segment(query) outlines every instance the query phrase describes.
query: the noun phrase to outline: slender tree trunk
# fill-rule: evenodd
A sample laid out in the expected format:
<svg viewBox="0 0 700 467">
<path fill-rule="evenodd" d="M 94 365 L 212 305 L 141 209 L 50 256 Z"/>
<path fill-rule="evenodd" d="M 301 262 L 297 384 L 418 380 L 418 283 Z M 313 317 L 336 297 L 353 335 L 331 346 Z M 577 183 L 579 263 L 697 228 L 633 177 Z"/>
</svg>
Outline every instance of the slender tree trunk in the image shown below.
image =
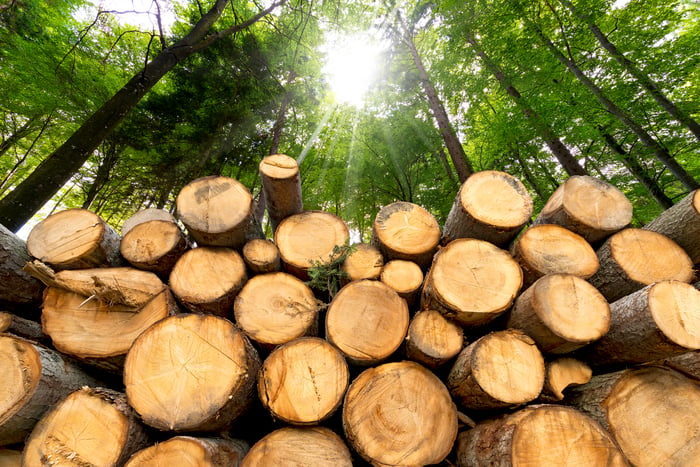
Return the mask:
<svg viewBox="0 0 700 467">
<path fill-rule="evenodd" d="M 563 143 L 542 120 L 538 113 L 524 102 L 520 93 L 509 81 L 501 70 L 479 46 L 474 36 L 471 32 L 467 32 L 467 40 L 481 59 L 484 64 L 495 77 L 501 86 L 507 93 L 530 121 L 535 129 L 545 142 L 552 153 L 559 162 L 568 175 L 589 175 L 586 171 Z"/>
<path fill-rule="evenodd" d="M 12 231 L 16 231 L 34 215 L 77 171 L 87 160 L 96 148 L 116 127 L 149 90 L 169 71 L 182 60 L 214 43 L 219 39 L 248 27 L 272 11 L 287 0 L 279 0 L 249 19 L 228 29 L 213 33 L 209 31 L 222 14 L 229 0 L 217 0 L 211 9 L 207 12 L 184 38 L 164 49 L 142 70 L 132 78 L 76 130 L 70 138 L 45 160 L 22 182 L 11 192 L 0 201 L 0 222 Z"/>
<path fill-rule="evenodd" d="M 512 145 L 511 148 L 512 153 L 515 157 L 523 173 L 524 178 L 533 189 L 538 196 L 543 199 L 546 199 L 548 196 L 544 191 L 539 185 L 534 175 L 524 160 L 517 145 Z"/>
<path fill-rule="evenodd" d="M 689 190 L 700 188 L 700 184 L 680 165 L 666 149 L 638 124 L 628 114 L 609 99 L 605 94 L 578 66 L 572 58 L 567 58 L 537 26 L 532 21 L 528 21 L 536 35 L 557 59 L 594 95 L 605 109 L 633 132 L 639 138 L 643 145 L 651 150 L 656 158 L 665 165 L 674 176 Z"/>
<path fill-rule="evenodd" d="M 39 132 L 33 140 L 31 144 L 27 149 L 22 157 L 16 162 L 12 168 L 3 179 L 0 183 L 0 195 L 1 197 L 7 186 L 8 181 L 9 181 L 17 170 L 25 161 L 33 149 L 37 142 L 41 137 L 51 121 L 54 114 L 50 113 L 40 128 Z M 1 150 L 0 153 L 0 157 L 4 154 L 5 150 Z M 8 149 L 10 147 L 8 144 Z"/>
<path fill-rule="evenodd" d="M 38 116 L 32 116 L 18 129 L 16 131 L 1 142 L 0 143 L 0 156 L 4 155 L 8 151 L 10 147 L 14 146 L 18 141 L 26 136 L 34 130 L 34 125 L 35 121 L 40 117 Z"/>
<path fill-rule="evenodd" d="M 455 131 L 450 122 L 449 117 L 444 106 L 439 97 L 435 88 L 431 82 L 420 56 L 411 37 L 406 34 L 404 40 L 410 51 L 414 62 L 418 70 L 422 86 L 426 94 L 432 112 L 438 124 L 441 134 L 454 165 L 461 184 L 474 172 L 468 160 L 461 143 L 458 138 Z"/>
<path fill-rule="evenodd" d="M 116 164 L 120 152 L 117 148 L 116 144 L 107 144 L 103 159 L 98 168 L 93 182 L 90 186 L 82 206 L 83 209 L 90 209 L 99 191 L 108 182 L 111 171 Z"/>
<path fill-rule="evenodd" d="M 700 124 L 668 98 L 666 96 L 655 82 L 633 62 L 629 59 L 621 52 L 617 48 L 601 30 L 588 14 L 582 12 L 576 8 L 570 0 L 560 0 L 573 14 L 586 23 L 589 29 L 604 49 L 631 75 L 636 79 L 639 83 L 662 108 L 679 122 L 684 125 L 700 140 Z"/>
</svg>

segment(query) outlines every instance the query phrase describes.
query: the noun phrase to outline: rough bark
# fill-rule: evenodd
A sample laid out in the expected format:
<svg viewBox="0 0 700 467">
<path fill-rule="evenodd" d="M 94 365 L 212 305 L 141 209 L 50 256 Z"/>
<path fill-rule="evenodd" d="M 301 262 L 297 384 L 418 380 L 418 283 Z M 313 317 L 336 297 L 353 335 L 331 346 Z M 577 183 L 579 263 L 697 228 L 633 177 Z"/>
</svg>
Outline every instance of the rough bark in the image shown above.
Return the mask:
<svg viewBox="0 0 700 467">
<path fill-rule="evenodd" d="M 43 284 L 22 269 L 26 262 L 31 260 L 25 241 L 15 235 L 0 224 L 0 308 L 8 309 L 24 317 L 37 319 L 38 315 L 38 310 L 42 300 Z"/>
<path fill-rule="evenodd" d="M 700 264 L 700 231 L 700 190 L 695 190 L 685 197 L 679 202 L 671 208 L 666 210 L 655 219 L 643 227 L 644 229 L 656 232 L 665 235 L 675 242 L 685 250 L 694 264 Z"/>
<path fill-rule="evenodd" d="M 33 341 L 44 344 L 48 344 L 50 341 L 49 337 L 43 333 L 39 322 L 23 318 L 12 313 L 4 312 L 0 312 L 0 333 L 6 333 Z"/>
<path fill-rule="evenodd" d="M 274 154 L 264 158 L 259 165 L 259 170 L 261 178 L 263 196 L 272 228 L 273 233 L 281 221 L 288 216 L 302 212 L 303 207 L 299 167 L 295 159 L 283 154 Z"/>
<path fill-rule="evenodd" d="M 313 467 L 324 467 L 328 466 L 347 467 L 353 467 L 352 457 L 349 450 L 342 438 L 328 428 L 320 427 L 285 427 L 274 431 L 265 436 L 253 445 L 241 464 L 241 467 L 256 467 L 266 465 L 293 465 Z"/>
</svg>

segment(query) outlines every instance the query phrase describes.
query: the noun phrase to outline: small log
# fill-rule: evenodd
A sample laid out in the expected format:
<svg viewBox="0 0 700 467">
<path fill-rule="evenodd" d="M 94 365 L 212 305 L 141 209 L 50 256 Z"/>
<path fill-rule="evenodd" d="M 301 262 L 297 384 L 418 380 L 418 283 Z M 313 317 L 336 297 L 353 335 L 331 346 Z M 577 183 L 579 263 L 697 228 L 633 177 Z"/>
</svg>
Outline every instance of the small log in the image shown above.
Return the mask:
<svg viewBox="0 0 700 467">
<path fill-rule="evenodd" d="M 355 280 L 370 279 L 379 279 L 384 265 L 384 259 L 380 251 L 375 247 L 365 243 L 358 243 L 353 245 L 351 250 L 343 263 L 342 268 L 346 275 L 345 283 Z"/>
<path fill-rule="evenodd" d="M 235 298 L 248 279 L 245 264 L 240 254 L 231 248 L 221 247 L 199 247 L 186 251 L 176 263 L 170 275 L 169 284 L 174 295 L 183 306 L 191 312 L 212 314 L 225 317 L 230 316 Z"/>
<path fill-rule="evenodd" d="M 335 296 L 329 306 L 325 321 L 325 334 L 327 339 L 342 351 L 352 364 L 367 365 L 375 364 L 387 358 L 398 349 L 406 336 L 409 320 L 408 306 L 405 301 L 391 288 L 379 281 L 363 280 L 352 282 L 342 288 Z"/>
<path fill-rule="evenodd" d="M 276 466 L 288 465 L 292 466 L 319 467 L 335 466 L 340 467 L 353 467 L 352 459 L 349 449 L 340 436 L 329 429 L 324 427 L 285 427 L 274 431 L 265 436 L 253 445 L 241 463 L 241 467 Z"/>
<path fill-rule="evenodd" d="M 475 239 L 458 239 L 449 243 L 436 254 L 432 265 L 426 276 L 423 287 L 421 301 L 421 309 L 434 309 L 465 326 L 476 326 L 488 323 L 510 308 L 522 286 L 522 269 L 507 251 L 501 249 L 488 242 Z"/>
<path fill-rule="evenodd" d="M 272 228 L 273 233 L 281 221 L 288 216 L 302 212 L 303 208 L 301 184 L 298 164 L 295 159 L 283 154 L 274 154 L 264 158 L 259 165 L 259 170 L 264 198 Z"/>
<path fill-rule="evenodd" d="M 667 236 L 685 250 L 694 265 L 700 263 L 700 243 L 697 238 L 700 238 L 700 190 L 695 190 L 685 197 L 675 205 L 665 211 L 642 228 L 656 232 Z"/>
<path fill-rule="evenodd" d="M 292 275 L 283 272 L 255 275 L 245 284 L 235 299 L 233 306 L 235 321 L 241 330 L 250 338 L 268 349 L 277 345 L 286 343 L 302 336 L 317 334 L 320 303 L 316 299 L 313 292 L 304 282 Z"/>
<path fill-rule="evenodd" d="M 444 460 L 451 450 L 457 435 L 458 421 L 456 408 L 444 384 L 431 372 L 415 362 L 405 361 L 384 364 L 364 371 L 351 383 L 345 397 L 342 415 L 346 439 L 359 455 L 374 465 L 421 465 L 436 464 Z"/>
<path fill-rule="evenodd" d="M 542 393 L 540 396 L 540 401 L 547 401 L 556 402 L 564 400 L 565 396 L 563 391 L 570 387 L 588 383 L 592 377 L 592 368 L 582 361 L 574 358 L 566 357 L 561 357 L 547 363 L 545 369 L 545 381 Z"/>
<path fill-rule="evenodd" d="M 544 360 L 534 341 L 530 337 L 518 330 L 506 330 L 487 334 L 463 349 L 458 356 L 447 378 L 447 386 L 455 400 L 465 408 L 477 410 L 490 410 L 517 406 L 532 401 L 538 397 L 544 385 Z"/>
<path fill-rule="evenodd" d="M 220 246 L 239 249 L 250 239 L 260 237 L 259 233 L 250 229 L 253 224 L 253 197 L 247 188 L 237 180 L 222 176 L 207 176 L 195 180 L 184 186 L 176 197 L 177 217 L 186 226 L 187 230 L 198 246 Z"/>
<path fill-rule="evenodd" d="M 452 321 L 447 319 L 440 312 L 433 310 L 425 310 L 417 312 L 410 322 L 405 343 L 406 357 L 411 360 L 416 361 L 433 370 L 442 366 L 459 354 L 463 347 L 464 337 L 462 328 Z"/>
<path fill-rule="evenodd" d="M 700 291 L 689 284 L 676 281 L 661 281 L 648 286 L 611 304 L 611 319 L 609 331 L 601 338 L 582 351 L 582 357 L 593 366 L 602 366 L 614 363 L 645 363 L 694 350 L 700 349 L 700 319 L 697 314 L 700 309 Z"/>
<path fill-rule="evenodd" d="M 599 268 L 599 261 L 596 252 L 583 237 L 563 227 L 553 224 L 541 224 L 528 227 L 515 242 L 510 251 L 523 270 L 524 278 L 524 287 L 527 287 L 540 278 L 548 274 L 571 274 L 586 279 L 592 276 Z"/>
<path fill-rule="evenodd" d="M 42 301 L 43 284 L 22 269 L 25 263 L 32 260 L 27 249 L 26 242 L 0 224 L 0 308 L 7 309 L 20 314 L 26 318 L 38 316 L 38 309 Z"/>
<path fill-rule="evenodd" d="M 49 338 L 43 331 L 40 323 L 32 320 L 26 319 L 12 313 L 6 312 L 0 312 L 0 333 L 7 333 L 33 341 L 43 343 L 48 343 Z"/>
<path fill-rule="evenodd" d="M 662 465 L 695 466 L 700 458 L 700 386 L 676 371 L 663 367 L 649 366 L 594 376 L 588 384 L 572 387 L 566 401 L 595 419 L 610 433 L 632 465 L 642 467 L 654 467 Z"/>
<path fill-rule="evenodd" d="M 57 270 L 89 268 L 120 265 L 122 261 L 119 253 L 120 238 L 117 232 L 94 213 L 84 209 L 68 209 L 51 215 L 40 222 L 32 229 L 27 238 L 27 247 L 29 254 Z"/>
<path fill-rule="evenodd" d="M 260 363 L 259 355 L 245 335 L 228 320 L 213 315 L 181 314 L 166 318 L 151 326 L 138 337 L 127 354 L 124 369 L 124 382 L 129 403 L 139 414 L 145 423 L 160 430 L 181 432 L 216 431 L 225 429 L 250 406 L 255 395 L 254 390 Z"/>
<path fill-rule="evenodd" d="M 574 351 L 602 337 L 608 331 L 610 324 L 610 308 L 607 301 L 597 289 L 583 279 L 569 274 L 550 274 L 539 279 L 521 294 L 517 298 L 509 316 L 506 326 L 509 328 L 520 329 L 534 339 L 541 351 L 553 354 L 562 354 Z"/>
<path fill-rule="evenodd" d="M 137 268 L 153 272 L 164 278 L 168 277 L 175 264 L 189 246 L 184 234 L 176 223 L 165 220 L 153 220 L 140 223 L 134 226 L 123 236 L 120 246 L 120 251 L 125 260 L 133 266 Z"/>
<path fill-rule="evenodd" d="M 55 351 L 24 339 L 6 334 L 0 334 L 0 372 L 3 376 L 3 383 L 0 387 L 0 446 L 23 442 L 24 440 L 47 410 L 74 390 L 86 385 L 94 385 L 98 382 L 76 365 Z"/>
<path fill-rule="evenodd" d="M 622 192 L 611 184 L 589 176 L 571 176 L 555 190 L 546 203 L 535 220 L 533 224 L 555 224 L 560 225 L 580 235 L 592 244 L 598 242 L 628 226 L 631 222 L 633 210 L 632 204 Z"/>
<path fill-rule="evenodd" d="M 104 388 L 84 387 L 71 393 L 42 417 L 28 438 L 23 453 L 22 465 L 29 466 L 59 465 L 80 466 L 113 466 L 122 465 L 135 452 L 145 447 L 149 441 L 145 427 L 141 424 L 133 410 L 129 406 L 123 393 Z"/>
<path fill-rule="evenodd" d="M 616 466 L 623 467 L 629 465 L 624 457 L 611 438 L 596 421 L 576 410 L 569 407 L 550 405 L 534 405 L 522 409 L 512 414 L 478 423 L 476 427 L 460 433 L 456 445 L 456 462 L 459 467 L 527 465 L 550 466 Z"/>
<path fill-rule="evenodd" d="M 689 283 L 693 278 L 693 264 L 684 250 L 666 236 L 655 232 L 633 228 L 627 228 L 611 236 L 597 251 L 601 267 L 589 280 L 605 297 L 611 303 L 642 288 L 655 282 L 667 280 L 676 280 Z"/>
<path fill-rule="evenodd" d="M 306 211 L 285 218 L 280 224 L 275 232 L 275 243 L 279 249 L 284 269 L 303 280 L 308 280 L 308 268 L 327 263 L 336 257 L 338 248 L 348 244 L 349 238 L 349 231 L 345 222 L 336 215 L 321 211 Z"/>
<path fill-rule="evenodd" d="M 163 209 L 155 208 L 146 208 L 138 211 L 123 222 L 121 229 L 121 236 L 123 237 L 135 227 L 142 223 L 153 221 L 164 221 L 173 223 L 177 223 L 176 218 L 169 212 Z"/>
<path fill-rule="evenodd" d="M 282 269 L 279 249 L 271 240 L 265 239 L 252 239 L 245 244 L 242 250 L 243 259 L 251 275 L 263 274 L 267 273 L 278 272 Z"/>
<path fill-rule="evenodd" d="M 474 238 L 490 242 L 498 246 L 503 246 L 510 242 L 530 219 L 533 211 L 533 204 L 530 195 L 524 185 L 515 177 L 500 171 L 487 170 L 472 174 L 462 185 L 454 201 L 445 223 L 443 231 L 443 245 L 457 238 Z"/>
<path fill-rule="evenodd" d="M 263 406 L 269 410 L 273 417 L 288 423 L 302 425 L 317 424 L 331 416 L 340 405 L 349 383 L 349 373 L 348 366 L 342 353 L 327 341 L 319 338 L 312 337 L 298 339 L 278 347 L 266 358 L 258 376 L 258 393 Z"/>
<path fill-rule="evenodd" d="M 143 467 L 164 466 L 168 465 L 180 467 L 238 467 L 250 448 L 246 442 L 235 439 L 211 438 L 184 436 L 176 436 L 164 441 L 143 449 L 133 454 L 124 467 Z"/>
<path fill-rule="evenodd" d="M 422 268 L 427 268 L 431 262 L 440 240 L 440 228 L 434 216 L 419 205 L 404 201 L 392 203 L 381 208 L 375 218 L 371 238 L 371 244 L 380 250 L 386 260 L 401 259 L 415 262 Z"/>
<path fill-rule="evenodd" d="M 424 277 L 422 270 L 415 262 L 412 261 L 398 260 L 392 260 L 386 263 L 383 268 L 380 277 L 381 281 L 396 291 L 400 297 L 404 298 L 409 306 L 412 306 L 420 295 Z"/>
</svg>

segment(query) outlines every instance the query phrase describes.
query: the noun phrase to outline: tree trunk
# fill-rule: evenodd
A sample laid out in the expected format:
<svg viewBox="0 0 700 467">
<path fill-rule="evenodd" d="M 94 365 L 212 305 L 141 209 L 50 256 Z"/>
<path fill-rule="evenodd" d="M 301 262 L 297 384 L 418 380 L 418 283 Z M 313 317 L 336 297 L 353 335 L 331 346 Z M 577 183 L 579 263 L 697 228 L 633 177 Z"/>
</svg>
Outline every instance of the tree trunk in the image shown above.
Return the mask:
<svg viewBox="0 0 700 467">
<path fill-rule="evenodd" d="M 180 314 L 162 320 L 145 330 L 134 343 L 127 356 L 124 368 L 124 382 L 129 403 L 139 414 L 145 423 L 160 430 L 181 432 L 210 431 L 224 430 L 249 407 L 253 400 L 255 384 L 260 366 L 260 359 L 257 352 L 242 332 L 226 319 L 210 315 L 194 314 Z"/>
<path fill-rule="evenodd" d="M 567 388 L 588 383 L 592 377 L 592 368 L 583 361 L 568 357 L 561 357 L 546 363 L 545 370 L 545 383 L 541 394 L 539 400 L 544 401 L 558 402 L 564 400 L 565 396 L 564 392 Z"/>
<path fill-rule="evenodd" d="M 68 209 L 48 216 L 34 227 L 29 234 L 27 240 L 27 247 L 29 254 L 56 269 L 71 269 L 90 268 L 119 265 L 121 261 L 119 249 L 120 238 L 118 233 L 97 215 L 90 211 L 82 209 Z"/>
<path fill-rule="evenodd" d="M 596 243 L 628 226 L 632 219 L 633 208 L 631 203 L 623 193 L 611 184 L 589 176 L 575 176 L 569 178 L 551 195 L 535 220 L 533 224 L 556 224 L 564 227 L 580 235 L 590 243 Z"/>
<path fill-rule="evenodd" d="M 449 454 L 457 435 L 458 421 L 456 408 L 444 384 L 431 372 L 415 362 L 404 361 L 384 364 L 364 371 L 352 382 L 347 392 L 343 409 L 343 424 L 346 437 L 357 453 L 370 463 L 381 466 L 396 465 L 426 465 L 439 463 Z"/>
<path fill-rule="evenodd" d="M 694 465 L 700 457 L 700 387 L 686 377 L 668 368 L 649 366 L 596 376 L 587 384 L 573 388 L 567 401 L 598 421 L 612 436 L 632 465 L 642 467 L 656 467 L 662 465 Z"/>
<path fill-rule="evenodd" d="M 98 167 L 93 180 L 88 189 L 81 208 L 89 210 L 99 192 L 109 180 L 112 169 L 116 166 L 120 152 L 123 150 L 123 147 L 119 148 L 117 144 L 110 141 L 109 143 L 103 144 L 103 157 L 99 162 Z"/>
<path fill-rule="evenodd" d="M 523 288 L 528 287 L 543 276 L 550 274 L 569 274 L 587 279 L 593 275 L 599 268 L 599 261 L 595 251 L 583 237 L 568 229 L 555 224 L 539 224 L 526 228 L 521 236 L 517 238 L 510 250 L 512 255 L 520 265 L 523 271 L 524 281 Z"/>
<path fill-rule="evenodd" d="M 219 39 L 250 26 L 282 4 L 286 0 L 279 0 L 249 19 L 227 29 L 211 33 L 210 30 L 219 18 L 229 0 L 217 0 L 185 37 L 163 50 L 150 62 L 96 111 L 55 151 L 10 193 L 0 200 L 0 222 L 12 231 L 17 231 L 80 169 L 100 143 L 108 136 L 139 101 L 163 76 L 182 60 L 214 43 Z"/>
<path fill-rule="evenodd" d="M 509 309 L 520 290 L 522 283 L 522 272 L 520 267 L 510 254 L 485 241 L 473 239 L 458 239 L 449 243 L 437 253 L 431 267 L 426 275 L 422 293 L 421 308 L 437 310 L 465 326 L 478 326 L 488 323 Z"/>
<path fill-rule="evenodd" d="M 270 239 L 252 239 L 245 244 L 242 250 L 243 259 L 251 275 L 256 275 L 281 271 L 281 261 L 279 249 Z"/>
<path fill-rule="evenodd" d="M 89 465 L 114 466 L 123 465 L 131 454 L 145 447 L 149 441 L 147 433 L 123 394 L 110 389 L 85 387 L 70 394 L 41 419 L 27 440 L 23 454 L 22 465 L 31 466 L 48 465 Z"/>
<path fill-rule="evenodd" d="M 299 167 L 295 159 L 283 154 L 276 154 L 265 157 L 259 164 L 263 196 L 272 228 L 273 233 L 281 221 L 288 216 L 302 212 L 303 208 Z"/>
<path fill-rule="evenodd" d="M 177 436 L 143 449 L 133 454 L 124 467 L 148 467 L 162 465 L 171 465 L 175 466 L 185 464 L 195 466 L 222 467 L 238 467 L 249 449 L 248 444 L 243 441 L 235 439 L 209 438 L 186 436 Z"/>
<path fill-rule="evenodd" d="M 349 383 L 349 369 L 343 354 L 326 340 L 314 337 L 298 339 L 278 347 L 265 359 L 258 378 L 258 393 L 263 406 L 269 410 L 274 418 L 296 425 L 315 425 L 331 416 L 340 406 Z"/>
<path fill-rule="evenodd" d="M 409 320 L 409 313 L 407 304 L 394 290 L 379 281 L 363 280 L 350 283 L 341 289 L 329 305 L 325 320 L 325 335 L 330 342 L 340 349 L 352 364 L 366 366 L 376 364 L 386 359 L 398 349 L 406 336 Z"/>
<path fill-rule="evenodd" d="M 652 283 L 667 280 L 675 280 L 688 283 L 693 279 L 693 264 L 684 250 L 666 236 L 652 231 L 633 228 L 627 228 L 610 237 L 597 252 L 601 267 L 589 280 L 605 297 L 611 303 Z"/>
<path fill-rule="evenodd" d="M 694 265 L 700 263 L 700 230 L 700 190 L 695 190 L 671 208 L 665 211 L 655 219 L 642 228 L 645 230 L 650 230 L 665 235 L 682 247 L 689 256 Z"/>
<path fill-rule="evenodd" d="M 391 260 L 384 265 L 379 280 L 397 292 L 407 303 L 409 307 L 413 306 L 417 298 L 419 298 L 424 277 L 422 270 L 417 264 L 411 261 L 401 260 Z"/>
<path fill-rule="evenodd" d="M 440 238 L 440 227 L 432 214 L 422 207 L 414 203 L 399 201 L 382 207 L 377 214 L 373 223 L 371 239 L 371 244 L 380 250 L 386 260 L 400 259 L 416 262 L 423 270 L 429 266 L 437 249 Z"/>
<path fill-rule="evenodd" d="M 534 405 L 503 417 L 482 422 L 475 427 L 460 434 L 456 445 L 457 467 L 484 466 L 537 465 L 544 466 L 562 465 L 623 467 L 629 465 L 611 438 L 599 424 L 582 413 L 571 408 L 552 405 Z"/>
<path fill-rule="evenodd" d="M 317 335 L 318 331 L 319 309 L 320 304 L 316 299 L 313 292 L 304 282 L 292 275 L 282 272 L 278 272 L 254 276 L 244 286 L 235 298 L 233 309 L 236 324 L 250 338 L 266 349 L 289 342 L 302 336 Z"/>
<path fill-rule="evenodd" d="M 353 245 L 342 266 L 342 270 L 347 276 L 343 278 L 344 284 L 354 280 L 369 279 L 379 279 L 384 265 L 384 259 L 380 251 L 376 247 L 363 243 Z"/>
<path fill-rule="evenodd" d="M 480 171 L 469 177 L 463 184 L 455 198 L 443 229 L 443 244 L 458 238 L 473 238 L 488 241 L 498 246 L 503 246 L 512 240 L 529 220 L 533 211 L 532 199 L 523 184 L 511 175 L 498 171 Z"/>
<path fill-rule="evenodd" d="M 458 356 L 449 373 L 446 383 L 451 394 L 461 406 L 474 410 L 484 410 L 501 409 L 525 404 L 537 398 L 542 390 L 544 382 L 544 360 L 534 340 L 519 330 L 511 330 L 492 332 L 480 338 L 462 350 Z"/>
<path fill-rule="evenodd" d="M 405 352 L 408 359 L 422 364 L 428 368 L 434 370 L 446 364 L 452 359 L 457 356 L 462 349 L 464 341 L 464 333 L 461 327 L 454 322 L 444 317 L 440 312 L 433 310 L 423 310 L 416 313 L 410 321 L 405 344 Z"/>
<path fill-rule="evenodd" d="M 199 247 L 189 250 L 183 254 L 176 263 L 171 272 L 169 282 L 171 290 L 181 304 L 190 312 L 212 314 L 230 318 L 235 298 L 248 279 L 244 262 L 239 253 L 233 249 L 222 247 Z"/>
<path fill-rule="evenodd" d="M 348 447 L 340 437 L 328 428 L 320 426 L 316 427 L 284 427 L 274 431 L 265 436 L 252 446 L 249 452 L 241 463 L 241 467 L 250 467 L 284 465 L 294 465 L 312 467 L 325 467 L 329 466 L 346 467 L 353 467 L 352 458 Z"/>
<path fill-rule="evenodd" d="M 0 372 L 3 376 L 3 384 L 0 393 L 0 447 L 23 442 L 46 411 L 74 390 L 87 385 L 96 385 L 97 381 L 72 362 L 55 351 L 22 338 L 2 333 L 0 337 Z"/>
<path fill-rule="evenodd" d="M 166 220 L 153 220 L 140 223 L 129 230 L 123 237 L 120 244 L 120 252 L 124 259 L 133 266 L 140 269 L 153 272 L 166 281 L 176 263 L 189 247 L 186 237 L 178 225 L 174 222 Z"/>
<path fill-rule="evenodd" d="M 24 317 L 38 319 L 38 309 L 41 303 L 43 287 L 42 283 L 30 275 L 22 269 L 26 262 L 31 261 L 31 258 L 27 251 L 27 246 L 25 241 L 18 237 L 0 224 L 0 308 L 7 309 L 20 314 Z"/>
</svg>

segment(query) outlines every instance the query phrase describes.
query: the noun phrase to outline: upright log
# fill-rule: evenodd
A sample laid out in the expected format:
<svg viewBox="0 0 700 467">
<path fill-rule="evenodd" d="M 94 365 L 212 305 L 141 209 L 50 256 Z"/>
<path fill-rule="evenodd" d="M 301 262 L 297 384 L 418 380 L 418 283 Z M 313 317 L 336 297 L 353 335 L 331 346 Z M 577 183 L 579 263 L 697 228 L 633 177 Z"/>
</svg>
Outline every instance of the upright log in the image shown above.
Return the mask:
<svg viewBox="0 0 700 467">
<path fill-rule="evenodd" d="M 439 312 L 434 310 L 423 310 L 416 313 L 410 321 L 405 344 L 406 357 L 411 360 L 416 361 L 433 370 L 439 368 L 458 355 L 463 347 L 464 337 L 462 328 Z"/>
<path fill-rule="evenodd" d="M 529 220 L 533 211 L 532 199 L 524 186 L 518 179 L 504 172 L 488 170 L 472 174 L 462 185 L 453 203 L 443 229 L 443 244 L 458 238 L 474 238 L 487 241 L 499 246 L 503 246 L 512 240 Z"/>
<path fill-rule="evenodd" d="M 700 387 L 688 378 L 669 368 L 646 366 L 594 376 L 589 383 L 572 388 L 566 401 L 588 414 L 607 429 L 632 465 L 642 467 L 654 467 L 662 465 L 694 466 L 700 458 Z"/>
<path fill-rule="evenodd" d="M 382 269 L 380 280 L 393 289 L 403 298 L 404 298 L 409 306 L 413 305 L 419 297 L 424 278 L 421 268 L 414 261 L 400 260 L 397 259 L 387 262 Z"/>
<path fill-rule="evenodd" d="M 643 227 L 643 229 L 653 231 L 665 235 L 675 242 L 685 250 L 694 265 L 700 263 L 700 243 L 697 238 L 700 238 L 700 190 L 695 190 L 685 197 L 675 205 L 665 211 L 656 218 Z"/>
<path fill-rule="evenodd" d="M 655 282 L 670 280 L 689 282 L 694 278 L 693 264 L 684 250 L 667 237 L 656 232 L 633 228 L 627 228 L 611 236 L 597 251 L 601 268 L 589 280 L 605 297 L 611 303 L 642 288 Z"/>
<path fill-rule="evenodd" d="M 42 298 L 43 286 L 41 282 L 31 276 L 22 269 L 25 263 L 32 260 L 27 251 L 26 242 L 0 224 L 0 308 L 12 310 L 26 318 L 31 317 L 36 319 Z"/>
<path fill-rule="evenodd" d="M 117 232 L 93 212 L 83 209 L 68 209 L 51 215 L 40 222 L 32 229 L 27 238 L 27 246 L 29 254 L 56 269 L 72 269 L 89 268 L 121 265 L 121 259 L 119 250 L 120 238 Z"/>
<path fill-rule="evenodd" d="M 134 267 L 153 272 L 164 278 L 168 277 L 176 262 L 189 246 L 184 234 L 175 222 L 164 220 L 152 220 L 140 223 L 129 229 L 122 239 L 120 245 L 120 251 L 125 260 Z"/>
<path fill-rule="evenodd" d="M 351 454 L 347 446 L 339 436 L 328 428 L 320 427 L 285 427 L 274 431 L 265 436 L 253 445 L 241 463 L 241 467 L 248 467 L 288 465 L 311 467 L 325 467 L 329 466 L 346 467 L 353 467 Z"/>
<path fill-rule="evenodd" d="M 594 243 L 598 242 L 628 226 L 632 218 L 632 205 L 623 193 L 611 184 L 589 176 L 580 175 L 570 177 L 555 190 L 535 220 L 534 224 L 555 224 L 560 225 L 580 235 L 588 241 Z"/>
<path fill-rule="evenodd" d="M 497 317 L 510 308 L 522 286 L 522 270 L 509 253 L 486 241 L 474 239 L 458 239 L 449 243 L 437 253 L 431 267 L 426 276 L 422 290 L 421 309 L 434 309 L 465 326 L 475 326 L 485 324 Z"/>
<path fill-rule="evenodd" d="M 248 269 L 252 275 L 268 273 L 281 271 L 281 261 L 279 249 L 270 239 L 252 239 L 245 244 L 242 250 L 243 259 Z"/>
<path fill-rule="evenodd" d="M 257 352 L 242 332 L 226 319 L 211 315 L 179 314 L 162 320 L 150 327 L 137 338 L 127 355 L 124 370 L 124 382 L 129 403 L 139 414 L 145 423 L 160 430 L 181 432 L 216 431 L 225 429 L 250 406 L 254 396 L 254 389 L 260 362 Z"/>
<path fill-rule="evenodd" d="M 259 170 L 264 198 L 272 228 L 273 233 L 281 221 L 288 216 L 302 212 L 303 208 L 299 167 L 295 159 L 283 154 L 274 154 L 264 158 L 259 165 Z"/>
<path fill-rule="evenodd" d="M 127 402 L 124 394 L 109 389 L 85 387 L 70 394 L 46 414 L 38 423 L 27 440 L 23 454 L 22 465 L 29 466 L 57 465 L 78 466 L 122 466 L 131 455 L 148 444 L 149 439 L 146 431 Z"/>
<path fill-rule="evenodd" d="M 457 411 L 444 384 L 431 372 L 415 362 L 405 361 L 385 364 L 365 370 L 354 380 L 348 389 L 343 406 L 343 424 L 346 438 L 358 454 L 374 465 L 421 465 L 436 464 L 444 460 L 451 450 L 457 435 Z"/>
<path fill-rule="evenodd" d="M 124 467 L 141 467 L 164 466 L 170 465 L 180 467 L 238 467 L 250 448 L 245 441 L 233 439 L 197 437 L 189 436 L 176 436 L 167 440 L 142 449 L 131 456 Z"/>
<path fill-rule="evenodd" d="M 371 244 L 380 250 L 386 260 L 401 259 L 415 262 L 422 268 L 428 267 L 437 248 L 440 238 L 440 228 L 433 215 L 423 208 L 413 203 L 401 201 L 393 203 L 381 208 L 374 220 L 371 240 Z"/>
<path fill-rule="evenodd" d="M 345 280 L 346 283 L 354 280 L 369 279 L 379 279 L 384 265 L 384 259 L 380 251 L 374 246 L 364 243 L 358 243 L 353 245 L 351 250 L 342 265 L 342 269 L 346 275 Z"/>
</svg>

